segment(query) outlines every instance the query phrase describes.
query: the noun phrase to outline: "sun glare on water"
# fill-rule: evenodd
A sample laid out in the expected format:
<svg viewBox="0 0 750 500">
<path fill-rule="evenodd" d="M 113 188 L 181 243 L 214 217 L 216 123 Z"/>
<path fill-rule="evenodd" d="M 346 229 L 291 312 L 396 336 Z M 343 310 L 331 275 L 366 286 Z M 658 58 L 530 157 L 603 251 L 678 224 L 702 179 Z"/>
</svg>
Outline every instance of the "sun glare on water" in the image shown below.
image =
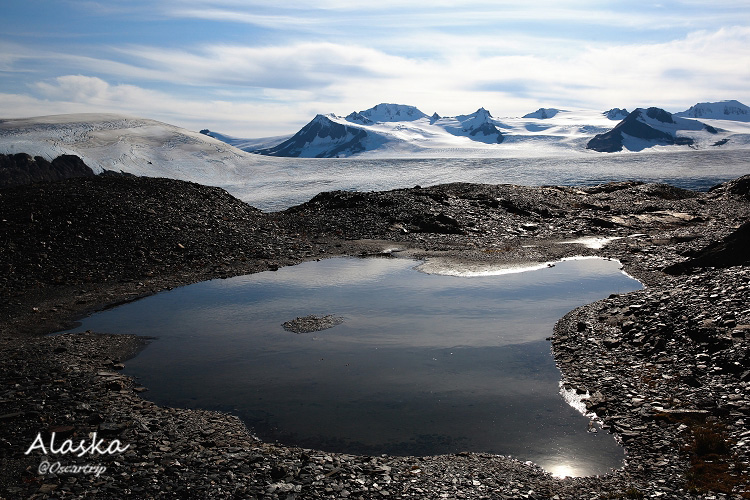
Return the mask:
<svg viewBox="0 0 750 500">
<path fill-rule="evenodd" d="M 562 463 L 553 466 L 548 469 L 552 476 L 556 478 L 563 478 L 567 477 L 576 476 L 575 468 L 567 464 Z"/>
</svg>

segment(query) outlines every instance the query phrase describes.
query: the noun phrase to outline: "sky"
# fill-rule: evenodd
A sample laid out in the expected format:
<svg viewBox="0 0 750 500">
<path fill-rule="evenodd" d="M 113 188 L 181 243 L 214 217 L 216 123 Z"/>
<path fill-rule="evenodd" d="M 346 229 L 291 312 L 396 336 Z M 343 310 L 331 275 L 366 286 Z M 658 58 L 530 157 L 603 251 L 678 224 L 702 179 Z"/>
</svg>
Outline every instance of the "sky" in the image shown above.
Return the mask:
<svg viewBox="0 0 750 500">
<path fill-rule="evenodd" d="M 451 117 L 485 107 L 496 117 L 520 116 L 542 107 L 601 109 L 658 106 L 675 113 L 700 102 L 736 99 L 750 106 L 750 3 L 746 0 L 613 1 L 603 0 L 450 0 L 305 1 L 293 0 L 4 0 L 0 28 L 0 119 L 67 113 L 110 112 L 154 119 L 194 130 L 207 129 L 247 139 L 294 133 L 318 113 L 344 115 L 383 103 L 412 104 L 425 113 Z"/>
</svg>

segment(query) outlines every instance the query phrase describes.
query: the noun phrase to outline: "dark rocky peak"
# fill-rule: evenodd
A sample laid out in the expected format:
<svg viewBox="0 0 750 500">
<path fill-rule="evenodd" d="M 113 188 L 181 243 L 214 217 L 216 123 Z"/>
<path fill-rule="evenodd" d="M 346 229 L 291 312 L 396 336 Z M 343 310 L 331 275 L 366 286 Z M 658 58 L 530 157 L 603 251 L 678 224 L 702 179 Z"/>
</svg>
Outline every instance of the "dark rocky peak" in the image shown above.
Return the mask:
<svg viewBox="0 0 750 500">
<path fill-rule="evenodd" d="M 289 139 L 272 148 L 259 150 L 255 153 L 272 156 L 299 157 L 308 145 L 317 139 L 326 139 L 330 144 L 326 149 L 316 154 L 317 157 L 336 157 L 342 154 L 349 154 L 362 151 L 363 147 L 361 141 L 367 137 L 367 132 L 361 128 L 346 125 L 333 121 L 329 116 L 318 114 L 315 118 Z"/>
<path fill-rule="evenodd" d="M 654 107 L 649 107 L 646 111 L 646 115 L 650 118 L 657 120 L 663 123 L 673 124 L 675 123 L 671 113 L 668 112 L 660 108 Z"/>
<path fill-rule="evenodd" d="M 645 121 L 644 116 L 663 123 L 675 124 L 671 114 L 659 108 L 652 107 L 647 109 L 637 108 L 611 130 L 605 133 L 597 135 L 588 142 L 587 149 L 603 152 L 617 152 L 623 149 L 624 134 L 631 137 L 666 145 L 691 145 L 694 140 L 684 137 L 676 137 L 666 131 L 658 129 Z"/>
</svg>

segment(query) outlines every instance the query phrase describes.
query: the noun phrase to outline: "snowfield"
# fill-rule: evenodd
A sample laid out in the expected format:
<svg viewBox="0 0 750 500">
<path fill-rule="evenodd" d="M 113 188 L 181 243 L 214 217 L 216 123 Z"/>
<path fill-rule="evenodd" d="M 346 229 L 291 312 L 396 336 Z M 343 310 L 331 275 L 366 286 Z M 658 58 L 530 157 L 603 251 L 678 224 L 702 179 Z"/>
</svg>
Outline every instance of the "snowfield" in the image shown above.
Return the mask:
<svg viewBox="0 0 750 500">
<path fill-rule="evenodd" d="M 25 153 L 50 160 L 63 154 L 77 155 L 97 173 L 107 170 L 145 176 L 173 178 L 214 185 L 240 182 L 255 173 L 264 164 L 269 163 L 272 159 L 250 154 L 211 137 L 157 121 L 112 114 L 71 114 L 19 119 L 0 120 L 0 153 L 6 154 Z"/>
</svg>

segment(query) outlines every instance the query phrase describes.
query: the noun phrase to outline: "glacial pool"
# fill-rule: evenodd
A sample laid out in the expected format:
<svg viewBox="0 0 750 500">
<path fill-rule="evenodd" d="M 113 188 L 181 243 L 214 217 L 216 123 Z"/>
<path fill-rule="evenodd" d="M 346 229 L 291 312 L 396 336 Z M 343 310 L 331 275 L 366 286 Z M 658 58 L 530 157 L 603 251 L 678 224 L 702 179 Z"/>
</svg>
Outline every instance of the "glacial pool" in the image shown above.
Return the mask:
<svg viewBox="0 0 750 500">
<path fill-rule="evenodd" d="M 148 347 L 127 363 L 125 372 L 150 389 L 144 396 L 161 405 L 227 411 L 239 416 L 260 439 L 335 452 L 362 454 L 431 455 L 469 451 L 500 454 L 534 462 L 556 475 L 598 475 L 623 466 L 624 451 L 606 431 L 589 432 L 589 420 L 566 402 L 559 389 L 560 373 L 553 360 L 548 340 L 556 321 L 573 308 L 618 293 L 640 289 L 642 284 L 621 272 L 619 262 L 600 259 L 566 260 L 548 268 L 510 274 L 465 277 L 425 274 L 414 269 L 418 262 L 399 258 L 333 258 L 256 274 L 185 286 L 92 315 L 74 330 L 134 334 L 155 337 Z M 331 314 L 344 322 L 327 330 L 298 334 L 283 329 L 282 323 L 299 317 Z"/>
</svg>

